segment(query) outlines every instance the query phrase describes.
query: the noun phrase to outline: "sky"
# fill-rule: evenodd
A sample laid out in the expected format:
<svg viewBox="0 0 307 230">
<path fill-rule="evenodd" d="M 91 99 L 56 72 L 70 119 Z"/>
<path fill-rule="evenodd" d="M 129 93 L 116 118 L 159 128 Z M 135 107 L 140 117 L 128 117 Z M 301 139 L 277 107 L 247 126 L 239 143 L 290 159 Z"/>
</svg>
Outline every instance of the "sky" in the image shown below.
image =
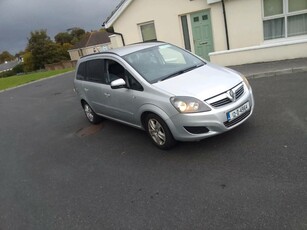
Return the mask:
<svg viewBox="0 0 307 230">
<path fill-rule="evenodd" d="M 52 40 L 56 34 L 60 32 L 66 32 L 67 29 L 75 27 L 80 27 L 86 31 L 97 30 L 101 29 L 102 24 L 115 8 L 117 4 L 119 4 L 120 0 L 0 0 L 0 54 L 4 51 L 8 51 L 12 54 L 22 51 L 26 48 L 27 42 L 31 31 L 45 29 Z"/>
</svg>

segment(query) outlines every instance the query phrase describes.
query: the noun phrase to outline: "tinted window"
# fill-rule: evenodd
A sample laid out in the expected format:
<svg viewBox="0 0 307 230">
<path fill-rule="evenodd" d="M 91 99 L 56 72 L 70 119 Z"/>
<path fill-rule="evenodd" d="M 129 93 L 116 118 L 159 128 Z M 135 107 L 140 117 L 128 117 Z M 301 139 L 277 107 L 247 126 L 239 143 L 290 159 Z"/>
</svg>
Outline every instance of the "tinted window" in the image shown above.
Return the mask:
<svg viewBox="0 0 307 230">
<path fill-rule="evenodd" d="M 85 80 L 86 76 L 86 63 L 81 63 L 78 68 L 77 74 L 76 78 L 79 80 Z"/>
<path fill-rule="evenodd" d="M 87 80 L 90 81 L 102 83 L 106 83 L 105 79 L 104 70 L 104 60 L 102 59 L 97 59 L 95 60 L 91 60 L 87 62 Z"/>
<path fill-rule="evenodd" d="M 127 71 L 126 70 L 126 75 L 128 80 L 129 88 L 134 90 L 143 91 L 143 88 L 141 84 Z"/>
<path fill-rule="evenodd" d="M 108 81 L 109 83 L 120 78 L 124 79 L 125 75 L 125 71 L 124 67 L 115 61 L 111 60 L 107 60 L 108 64 L 107 66 L 108 70 L 109 79 Z"/>
</svg>

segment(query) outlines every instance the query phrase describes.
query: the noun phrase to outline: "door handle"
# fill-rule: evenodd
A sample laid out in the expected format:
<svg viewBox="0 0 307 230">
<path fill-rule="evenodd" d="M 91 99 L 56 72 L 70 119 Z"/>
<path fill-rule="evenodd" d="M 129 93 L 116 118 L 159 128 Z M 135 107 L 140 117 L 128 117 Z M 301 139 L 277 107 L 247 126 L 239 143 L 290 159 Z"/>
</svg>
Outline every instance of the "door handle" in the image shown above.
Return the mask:
<svg viewBox="0 0 307 230">
<path fill-rule="evenodd" d="M 110 94 L 109 93 L 105 93 L 103 94 L 107 97 L 110 97 Z"/>
<path fill-rule="evenodd" d="M 200 42 L 200 45 L 205 45 L 209 43 L 206 41 L 204 42 Z"/>
</svg>

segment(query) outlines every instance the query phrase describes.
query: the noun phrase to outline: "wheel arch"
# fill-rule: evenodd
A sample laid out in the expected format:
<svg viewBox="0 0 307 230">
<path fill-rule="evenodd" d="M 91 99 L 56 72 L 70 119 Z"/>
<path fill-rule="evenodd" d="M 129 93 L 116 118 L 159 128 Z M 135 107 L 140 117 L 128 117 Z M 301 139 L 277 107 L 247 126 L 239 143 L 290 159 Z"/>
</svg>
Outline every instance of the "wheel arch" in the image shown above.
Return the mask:
<svg viewBox="0 0 307 230">
<path fill-rule="evenodd" d="M 139 115 L 141 123 L 143 129 L 147 129 L 146 128 L 145 120 L 149 113 L 150 114 L 154 114 L 158 116 L 162 119 L 164 120 L 164 121 L 168 126 L 171 132 L 173 133 L 174 127 L 174 125 L 169 118 L 169 115 L 162 109 L 161 108 L 151 104 L 146 104 L 141 107 L 139 111 Z"/>
</svg>

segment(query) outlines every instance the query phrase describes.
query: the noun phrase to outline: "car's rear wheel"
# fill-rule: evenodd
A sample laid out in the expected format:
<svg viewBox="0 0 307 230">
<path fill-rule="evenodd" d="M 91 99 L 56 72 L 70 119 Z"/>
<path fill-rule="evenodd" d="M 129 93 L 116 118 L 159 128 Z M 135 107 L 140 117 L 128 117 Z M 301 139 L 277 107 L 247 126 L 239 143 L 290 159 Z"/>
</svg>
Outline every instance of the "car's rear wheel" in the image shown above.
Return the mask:
<svg viewBox="0 0 307 230">
<path fill-rule="evenodd" d="M 151 139 L 155 145 L 161 149 L 167 150 L 174 146 L 176 143 L 175 139 L 174 139 L 172 134 L 167 125 L 163 120 L 163 119 L 158 116 L 154 114 L 148 114 L 146 118 L 146 130 Z"/>
<path fill-rule="evenodd" d="M 90 123 L 95 124 L 97 124 L 101 122 L 101 119 L 92 109 L 85 101 L 83 104 L 83 108 L 86 116 Z"/>
</svg>

